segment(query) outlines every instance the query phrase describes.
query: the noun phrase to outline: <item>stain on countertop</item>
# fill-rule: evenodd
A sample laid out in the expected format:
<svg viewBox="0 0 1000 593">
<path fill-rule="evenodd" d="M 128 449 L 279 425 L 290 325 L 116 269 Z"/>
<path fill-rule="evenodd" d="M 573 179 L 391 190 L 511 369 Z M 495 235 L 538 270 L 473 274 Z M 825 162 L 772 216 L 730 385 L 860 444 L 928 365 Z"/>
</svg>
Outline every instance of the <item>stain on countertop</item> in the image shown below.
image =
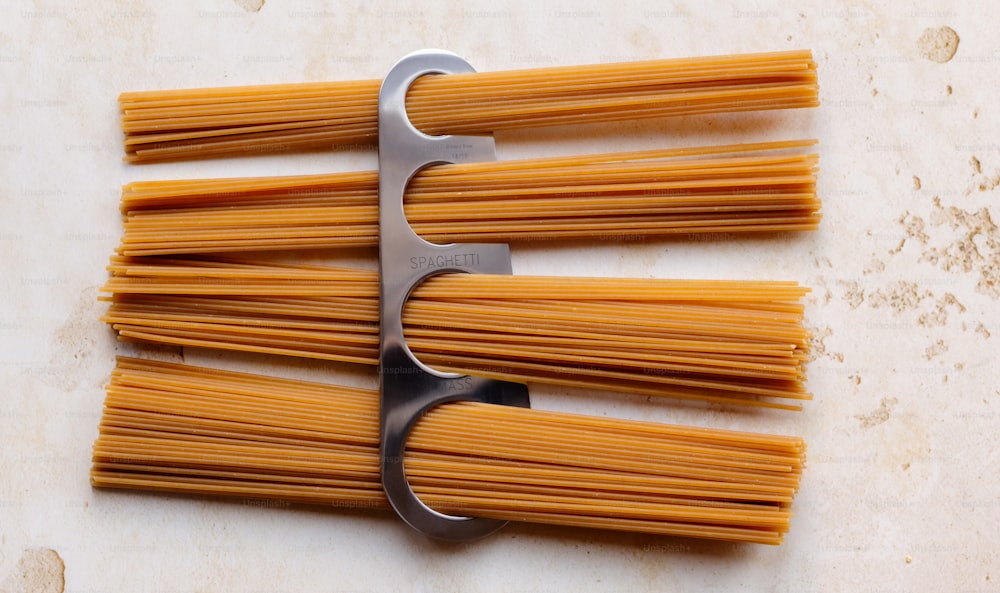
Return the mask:
<svg viewBox="0 0 1000 593">
<path fill-rule="evenodd" d="M 898 402 L 897 398 L 892 397 L 890 398 L 882 398 L 878 408 L 868 414 L 858 415 L 855 416 L 864 428 L 870 428 L 884 423 L 890 419 L 892 410 Z"/>
<path fill-rule="evenodd" d="M 926 28 L 917 40 L 917 45 L 924 57 L 932 62 L 941 63 L 949 62 L 954 57 L 959 45 L 960 39 L 957 33 L 949 27 L 945 26 L 938 28 Z"/>
<path fill-rule="evenodd" d="M 810 361 L 814 361 L 821 358 L 825 358 L 833 360 L 837 362 L 844 362 L 845 357 L 843 353 L 829 350 L 825 342 L 825 340 L 833 335 L 833 330 L 828 326 L 821 328 L 809 328 L 811 336 L 810 343 Z"/>
<path fill-rule="evenodd" d="M 942 244 L 933 244 L 928 240 L 920 241 L 926 246 L 921 255 L 919 261 L 928 263 L 949 272 L 972 273 L 978 275 L 976 291 L 986 295 L 995 300 L 1000 299 L 1000 230 L 992 220 L 989 209 L 983 208 L 973 212 L 954 206 L 945 206 L 939 197 L 933 199 L 934 208 L 929 219 L 932 227 L 949 227 L 953 234 L 948 238 L 945 232 L 937 233 L 938 237 L 945 236 L 946 243 Z"/>
<path fill-rule="evenodd" d="M 902 281 L 894 281 L 885 287 L 874 290 L 867 299 L 869 306 L 876 309 L 883 308 L 890 308 L 897 314 L 917 309 L 924 300 L 933 296 L 930 290 L 922 289 L 916 282 Z"/>
<path fill-rule="evenodd" d="M 242 8 L 248 12 L 259 12 L 264 5 L 266 0 L 234 0 L 237 6 Z"/>
<path fill-rule="evenodd" d="M 55 550 L 47 548 L 29 548 L 24 550 L 13 573 L 9 574 L 0 585 L 0 593 L 63 593 L 65 584 L 64 576 L 65 568 L 63 560 Z"/>
<path fill-rule="evenodd" d="M 949 350 L 948 346 L 942 339 L 938 339 L 934 344 L 926 348 L 924 354 L 924 359 L 931 360 L 934 358 L 943 354 Z"/>
</svg>

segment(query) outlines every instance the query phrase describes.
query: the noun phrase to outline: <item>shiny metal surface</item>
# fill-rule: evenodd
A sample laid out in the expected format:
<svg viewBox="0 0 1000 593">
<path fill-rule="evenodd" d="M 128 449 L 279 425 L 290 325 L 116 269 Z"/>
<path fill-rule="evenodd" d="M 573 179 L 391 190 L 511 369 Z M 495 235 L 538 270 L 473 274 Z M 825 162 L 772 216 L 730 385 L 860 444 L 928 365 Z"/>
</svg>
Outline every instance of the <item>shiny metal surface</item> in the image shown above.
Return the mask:
<svg viewBox="0 0 1000 593">
<path fill-rule="evenodd" d="M 419 362 L 407 346 L 402 325 L 403 308 L 411 291 L 427 277 L 446 272 L 511 274 L 509 248 L 502 244 L 460 244 L 438 245 L 427 242 L 415 234 L 407 222 L 403 207 L 403 196 L 407 184 L 420 169 L 433 164 L 495 160 L 493 137 L 429 136 L 414 128 L 405 114 L 406 90 L 419 76 L 473 71 L 468 63 L 452 53 L 422 50 L 406 57 L 396 64 L 384 79 L 379 98 L 379 130 L 380 314 L 381 467 L 383 488 L 395 511 L 412 527 L 432 537 L 453 541 L 474 539 L 492 533 L 506 522 L 497 520 L 450 516 L 434 511 L 418 499 L 407 481 L 403 459 L 408 435 L 423 414 L 435 406 L 452 401 L 467 400 L 527 407 L 529 403 L 526 385 L 438 372 Z"/>
</svg>

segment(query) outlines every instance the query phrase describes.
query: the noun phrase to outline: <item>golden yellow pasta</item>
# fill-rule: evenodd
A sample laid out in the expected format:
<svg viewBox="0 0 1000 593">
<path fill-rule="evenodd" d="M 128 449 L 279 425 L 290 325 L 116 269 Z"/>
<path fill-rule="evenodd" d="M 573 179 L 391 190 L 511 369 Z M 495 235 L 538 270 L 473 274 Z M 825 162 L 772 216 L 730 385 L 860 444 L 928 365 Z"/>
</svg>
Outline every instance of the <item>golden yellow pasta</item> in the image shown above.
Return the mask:
<svg viewBox="0 0 1000 593">
<path fill-rule="evenodd" d="M 805 444 L 798 438 L 621 420 L 467 402 L 439 405 L 419 421 L 409 438 L 405 458 L 407 477 L 416 494 L 432 508 L 450 514 L 778 545 L 789 526 L 790 508 L 804 464 Z M 94 447 L 91 480 L 94 486 L 238 497 L 243 500 L 276 500 L 336 507 L 388 509 L 379 480 L 378 393 L 373 391 L 146 360 L 120 358 L 109 385 L 99 435 Z"/>
<path fill-rule="evenodd" d="M 604 389 L 612 391 L 794 409 L 810 397 L 804 386 L 809 334 L 802 325 L 804 287 L 792 282 L 597 278 L 442 273 L 419 285 L 408 301 L 403 318 L 408 346 L 425 363 L 439 369 L 519 381 Z M 351 268 L 209 258 L 161 258 L 113 256 L 109 269 L 113 275 L 102 289 L 111 305 L 103 318 L 123 339 L 288 355 L 375 365 L 378 359 L 378 277 L 375 271 Z"/>
<path fill-rule="evenodd" d="M 820 202 L 816 195 L 816 155 L 796 152 L 816 142 L 805 140 L 470 164 L 433 166 L 420 172 L 410 184 L 405 199 L 406 214 L 415 232 L 432 242 L 504 242 L 555 239 L 648 239 L 659 237 L 688 237 L 753 232 L 783 232 L 813 230 L 818 226 Z M 377 175 L 376 171 L 305 176 L 134 182 L 123 187 L 121 206 L 124 216 L 124 232 L 119 253 L 136 256 L 316 248 L 375 246 L 378 239 Z"/>
<path fill-rule="evenodd" d="M 802 324 L 804 287 L 794 282 L 546 277 L 447 273 L 429 277 L 412 292 L 402 315 L 406 343 L 418 359 L 436 369 L 513 381 L 794 410 L 811 397 L 804 384 L 810 337 Z M 367 247 L 378 244 L 377 171 L 304 176 L 133 182 L 122 188 L 124 233 L 101 298 L 111 304 L 103 318 L 122 340 L 217 348 L 375 365 L 379 355 L 379 277 L 371 270 L 238 256 L 238 252 Z M 418 421 L 406 442 L 405 472 L 416 496 L 438 511 L 458 515 L 778 545 L 787 531 L 806 449 L 800 438 L 640 422 L 469 402 L 452 402 L 433 408 Z M 380 483 L 379 396 L 375 391 L 139 359 L 119 358 L 107 394 L 90 475 L 93 486 L 201 494 L 351 508 L 389 509 Z M 403 206 L 414 231 L 433 243 L 511 242 L 548 239 L 625 239 L 813 230 L 820 220 L 815 154 L 803 153 L 816 141 L 796 140 L 515 161 L 437 165 L 418 172 L 407 188 Z M 816 66 L 808 50 L 771 53 L 420 77 L 409 89 L 405 106 L 411 123 L 428 134 L 481 134 L 526 127 L 817 106 Z M 124 93 L 119 97 L 126 160 L 135 163 L 329 148 L 339 145 L 375 149 L 379 80 Z"/>
<path fill-rule="evenodd" d="M 407 96 L 407 113 L 416 127 L 430 134 L 481 134 L 503 129 L 731 112 L 810 107 L 819 105 L 815 63 L 809 50 L 792 51 L 478 73 L 425 76 L 414 82 Z M 345 82 L 289 84 L 122 93 L 119 98 L 126 159 L 134 163 L 328 148 L 346 144 L 370 144 L 376 142 L 378 80 Z"/>
</svg>

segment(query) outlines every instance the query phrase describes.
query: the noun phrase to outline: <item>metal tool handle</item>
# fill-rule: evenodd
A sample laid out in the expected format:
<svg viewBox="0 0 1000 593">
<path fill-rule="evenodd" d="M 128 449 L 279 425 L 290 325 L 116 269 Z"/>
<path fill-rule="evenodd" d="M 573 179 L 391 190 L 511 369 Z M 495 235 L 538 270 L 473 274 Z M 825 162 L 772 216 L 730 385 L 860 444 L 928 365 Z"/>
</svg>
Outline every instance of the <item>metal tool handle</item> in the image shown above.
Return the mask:
<svg viewBox="0 0 1000 593">
<path fill-rule="evenodd" d="M 426 50 L 407 55 L 392 68 L 382 83 L 379 98 L 379 194 L 380 302 L 380 438 L 382 486 L 391 505 L 408 524 L 426 534 L 443 540 L 460 541 L 484 536 L 505 525 L 505 521 L 444 515 L 428 507 L 416 496 L 405 477 L 404 456 L 407 437 L 418 420 L 433 407 L 446 402 L 462 400 L 529 407 L 528 391 L 523 384 L 438 372 L 422 364 L 407 347 L 403 332 L 402 315 L 406 300 L 417 285 L 430 276 L 445 272 L 511 274 L 509 247 L 503 244 L 432 244 L 417 236 L 406 219 L 402 200 L 408 183 L 418 171 L 432 164 L 495 161 L 494 138 L 487 136 L 428 136 L 411 125 L 405 109 L 406 92 L 416 79 L 427 74 L 449 74 L 475 71 L 465 60 L 448 52 Z"/>
</svg>

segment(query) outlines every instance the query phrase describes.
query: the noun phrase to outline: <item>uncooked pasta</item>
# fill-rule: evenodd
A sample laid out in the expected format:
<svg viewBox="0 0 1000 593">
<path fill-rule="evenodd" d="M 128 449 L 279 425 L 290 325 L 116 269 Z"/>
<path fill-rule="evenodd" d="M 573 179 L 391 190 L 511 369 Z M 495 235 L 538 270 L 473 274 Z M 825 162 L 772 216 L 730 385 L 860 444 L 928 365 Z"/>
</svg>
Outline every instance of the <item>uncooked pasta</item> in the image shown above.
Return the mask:
<svg viewBox="0 0 1000 593">
<path fill-rule="evenodd" d="M 778 545 L 789 526 L 790 508 L 804 464 L 805 444 L 798 438 L 631 421 L 468 402 L 439 405 L 420 420 L 409 437 L 404 461 L 407 477 L 416 495 L 432 508 L 449 514 Z M 379 484 L 378 395 L 375 391 L 122 357 L 113 373 L 93 454 L 91 480 L 94 486 L 235 497 L 241 500 L 276 500 L 338 508 L 389 509 Z"/>
<path fill-rule="evenodd" d="M 412 123 L 428 134 L 479 134 L 517 128 L 734 112 L 812 107 L 818 106 L 816 65 L 809 50 L 505 71 L 423 76 L 412 85 L 407 96 L 407 113 Z M 170 160 L 322 149 L 348 144 L 369 146 L 376 141 L 379 80 L 345 82 L 284 84 L 121 93 L 119 101 L 126 159 L 138 163 Z"/>
<path fill-rule="evenodd" d="M 820 202 L 816 194 L 816 155 L 796 152 L 815 141 L 789 141 L 585 156 L 436 166 L 421 171 L 408 186 L 405 198 L 406 215 L 415 232 L 431 242 L 510 242 L 563 239 L 630 240 L 672 237 L 700 239 L 752 232 L 787 232 L 813 230 L 818 226 Z M 125 255 L 156 255 L 375 246 L 378 239 L 377 173 L 373 171 L 306 176 L 133 182 L 123 188 L 121 206 L 124 216 L 124 232 L 119 252 Z"/>
<path fill-rule="evenodd" d="M 809 340 L 802 323 L 804 288 L 793 282 L 600 278 L 469 274 L 440 274 L 417 286 L 405 308 L 403 321 L 408 347 L 425 363 L 441 370 L 469 373 L 510 380 L 592 388 L 620 392 L 796 409 L 809 395 L 804 386 Z M 109 267 L 112 276 L 103 288 L 111 305 L 103 319 L 114 327 L 121 339 L 288 355 L 375 365 L 378 359 L 378 273 L 355 268 L 202 258 L 133 258 L 114 256 Z"/>
</svg>

